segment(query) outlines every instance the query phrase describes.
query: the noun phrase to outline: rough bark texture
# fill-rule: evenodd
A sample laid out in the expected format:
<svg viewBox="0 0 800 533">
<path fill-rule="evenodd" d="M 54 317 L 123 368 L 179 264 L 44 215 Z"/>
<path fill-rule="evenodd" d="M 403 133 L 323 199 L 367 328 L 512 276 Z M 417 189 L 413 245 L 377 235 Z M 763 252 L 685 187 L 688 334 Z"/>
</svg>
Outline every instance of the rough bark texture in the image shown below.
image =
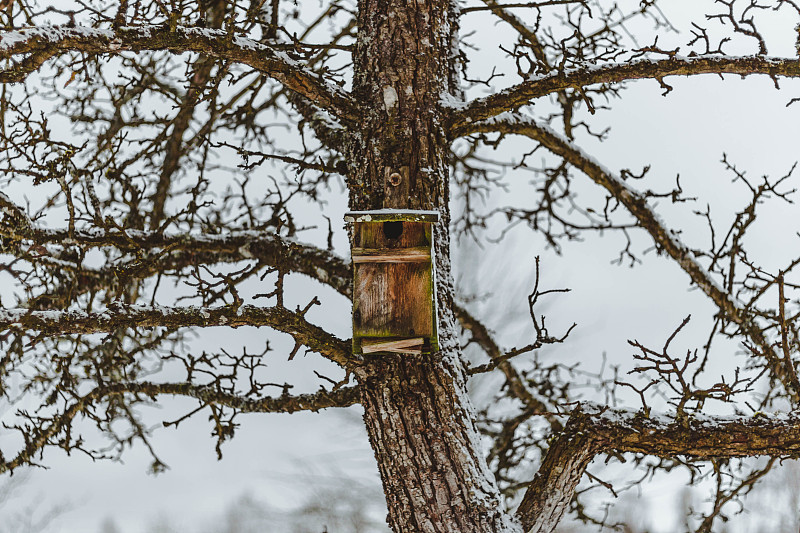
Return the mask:
<svg viewBox="0 0 800 533">
<path fill-rule="evenodd" d="M 440 352 L 432 355 L 368 355 L 356 374 L 361 385 L 366 427 L 378 462 L 389 509 L 388 523 L 395 532 L 500 532 L 520 530 L 503 511 L 498 492 L 482 453 L 468 396 L 452 315 L 452 288 L 449 259 L 447 141 L 442 126 L 441 94 L 454 91 L 450 50 L 453 28 L 449 3 L 435 0 L 387 2 L 376 0 L 359 1 L 359 36 L 355 57 L 354 99 L 362 104 L 362 129 L 350 141 L 349 151 L 351 204 L 352 209 L 399 208 L 437 209 L 442 216 L 434 232 L 439 313 Z"/>
<path fill-rule="evenodd" d="M 463 373 L 451 347 L 443 358 L 428 359 L 424 356 L 392 355 L 370 355 L 364 372 L 359 373 L 366 426 L 377 458 L 389 510 L 388 522 L 394 532 L 510 532 L 519 530 L 502 511 L 493 478 L 487 468 L 479 444 L 470 405 L 464 391 Z"/>
<path fill-rule="evenodd" d="M 355 135 L 349 152 L 351 208 L 372 209 L 384 207 L 439 209 L 445 216 L 447 205 L 447 178 L 446 157 L 448 144 L 442 125 L 441 94 L 449 92 L 448 81 L 451 28 L 447 3 L 442 1 L 410 2 L 384 2 L 376 0 L 361 0 L 359 4 L 359 37 L 354 57 L 354 99 L 362 104 L 360 133 Z M 399 182 L 388 179 L 394 172 L 401 176 Z"/>
<path fill-rule="evenodd" d="M 568 426 L 567 431 L 554 442 L 530 485 L 516 513 L 522 522 L 525 531 L 532 533 L 543 533 L 551 531 L 563 516 L 588 465 L 601 448 L 600 441 L 588 432 Z M 578 419 L 578 425 L 583 420 Z"/>
</svg>

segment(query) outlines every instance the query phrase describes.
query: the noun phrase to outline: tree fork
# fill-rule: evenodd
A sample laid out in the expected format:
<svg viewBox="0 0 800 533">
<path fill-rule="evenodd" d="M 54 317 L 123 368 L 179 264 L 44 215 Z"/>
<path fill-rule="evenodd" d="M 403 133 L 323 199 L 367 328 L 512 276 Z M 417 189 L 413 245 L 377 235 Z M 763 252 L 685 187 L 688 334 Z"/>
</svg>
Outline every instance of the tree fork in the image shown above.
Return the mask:
<svg viewBox="0 0 800 533">
<path fill-rule="evenodd" d="M 520 532 L 519 526 L 504 512 L 497 488 L 480 448 L 473 409 L 466 392 L 466 382 L 452 310 L 453 292 L 449 255 L 448 168 L 448 140 L 443 127 L 446 118 L 440 102 L 443 94 L 455 92 L 455 66 L 451 51 L 456 32 L 455 9 L 445 0 L 397 1 L 359 0 L 358 38 L 354 55 L 354 97 L 362 105 L 359 130 L 351 133 L 346 150 L 349 167 L 350 208 L 356 210 L 391 208 L 439 210 L 440 222 L 434 227 L 440 352 L 430 355 L 366 355 L 364 364 L 355 371 L 362 390 L 365 423 L 380 471 L 389 511 L 387 521 L 395 533 Z"/>
</svg>

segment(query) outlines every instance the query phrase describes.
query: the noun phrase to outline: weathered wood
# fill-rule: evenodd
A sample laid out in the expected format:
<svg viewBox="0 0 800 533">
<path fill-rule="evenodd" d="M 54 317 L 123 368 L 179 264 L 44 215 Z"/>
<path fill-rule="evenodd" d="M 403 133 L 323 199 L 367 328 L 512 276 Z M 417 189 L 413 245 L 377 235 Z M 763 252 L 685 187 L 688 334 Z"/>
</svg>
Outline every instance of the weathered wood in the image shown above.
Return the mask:
<svg viewBox="0 0 800 533">
<path fill-rule="evenodd" d="M 352 257 L 353 263 L 394 263 L 417 262 L 431 262 L 431 251 L 429 246 L 403 249 L 379 248 L 354 248 L 352 251 Z"/>
<path fill-rule="evenodd" d="M 354 308 L 354 337 L 404 337 L 431 336 L 433 332 L 433 321 L 432 282 L 429 268 L 423 263 L 364 263 L 355 265 Z"/>
<path fill-rule="evenodd" d="M 387 341 L 382 339 L 362 339 L 362 353 L 368 353 L 385 352 L 400 353 L 421 354 L 425 339 L 421 338 L 401 339 Z"/>
<path fill-rule="evenodd" d="M 392 209 L 379 209 L 381 210 L 359 211 L 351 211 L 346 213 L 344 217 L 345 222 L 351 223 L 360 222 L 375 222 L 394 221 L 423 222 L 436 223 L 440 220 L 438 211 L 432 210 L 414 210 Z"/>
<path fill-rule="evenodd" d="M 402 211 L 379 211 L 348 214 L 353 221 L 353 247 L 352 252 L 354 267 L 353 326 L 354 349 L 357 353 L 392 352 L 396 350 L 364 350 L 361 340 L 372 338 L 388 340 L 423 338 L 427 345 L 436 346 L 433 265 L 431 259 L 432 231 L 430 222 L 416 220 L 421 212 L 414 212 L 408 216 L 413 220 L 404 220 Z M 422 213 L 427 217 L 436 217 L 436 213 Z"/>
<path fill-rule="evenodd" d="M 430 250 L 431 242 L 431 235 L 430 224 L 422 221 L 392 220 L 379 219 L 377 215 L 372 215 L 373 220 L 366 220 L 362 222 L 355 222 L 353 230 L 353 249 L 406 249 L 420 247 L 426 247 Z"/>
</svg>

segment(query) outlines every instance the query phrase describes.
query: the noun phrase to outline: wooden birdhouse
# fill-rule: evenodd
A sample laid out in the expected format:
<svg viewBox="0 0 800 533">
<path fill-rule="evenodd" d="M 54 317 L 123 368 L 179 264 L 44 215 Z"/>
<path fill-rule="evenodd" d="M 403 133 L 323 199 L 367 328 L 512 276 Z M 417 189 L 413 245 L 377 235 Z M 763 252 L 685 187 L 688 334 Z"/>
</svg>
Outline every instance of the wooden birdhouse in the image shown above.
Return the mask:
<svg viewBox="0 0 800 533">
<path fill-rule="evenodd" d="M 416 354 L 438 350 L 433 245 L 433 224 L 438 221 L 438 211 L 385 210 L 349 212 L 344 220 L 352 224 L 352 255 L 354 276 L 353 313 L 353 353 L 364 354 L 380 352 Z"/>
</svg>

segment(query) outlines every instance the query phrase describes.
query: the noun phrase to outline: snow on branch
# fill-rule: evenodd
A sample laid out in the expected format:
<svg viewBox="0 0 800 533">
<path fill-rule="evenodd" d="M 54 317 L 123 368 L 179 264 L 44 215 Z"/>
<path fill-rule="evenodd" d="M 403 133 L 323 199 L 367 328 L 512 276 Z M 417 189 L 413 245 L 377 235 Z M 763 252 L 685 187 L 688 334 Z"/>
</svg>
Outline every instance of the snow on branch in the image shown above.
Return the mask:
<svg viewBox="0 0 800 533">
<path fill-rule="evenodd" d="M 649 204 L 646 197 L 631 187 L 618 175 L 608 169 L 573 143 L 552 129 L 538 124 L 530 118 L 520 114 L 506 113 L 499 116 L 471 124 L 465 124 L 456 130 L 458 134 L 499 132 L 526 136 L 537 142 L 585 174 L 597 184 L 606 189 L 608 193 L 625 206 L 641 227 L 649 233 L 659 248 L 675 260 L 694 282 L 716 305 L 722 314 L 738 326 L 740 331 L 756 348 L 750 351 L 766 358 L 772 372 L 781 382 L 795 403 L 800 403 L 800 384 L 794 369 L 786 364 L 746 306 L 716 281 L 711 274 L 700 264 L 695 255 L 660 218 Z"/>
<path fill-rule="evenodd" d="M 759 56 L 749 56 L 739 57 L 718 55 L 689 57 L 674 55 L 664 59 L 642 58 L 619 63 L 556 70 L 540 76 L 534 76 L 519 84 L 486 97 L 474 100 L 468 104 L 444 102 L 453 108 L 452 125 L 457 129 L 466 127 L 469 123 L 495 116 L 528 103 L 537 98 L 570 88 L 580 89 L 590 85 L 614 83 L 639 79 L 656 79 L 663 85 L 663 78 L 670 76 L 688 76 L 704 74 L 737 74 L 743 76 L 758 74 L 767 75 L 775 80 L 779 77 L 800 77 L 800 62 L 795 58 L 783 58 Z"/>
<path fill-rule="evenodd" d="M 582 427 L 600 441 L 604 449 L 611 449 L 621 452 L 641 453 L 663 457 L 684 456 L 699 459 L 769 456 L 782 458 L 797 457 L 800 453 L 800 417 L 792 413 L 769 414 L 758 412 L 751 416 L 715 416 L 696 413 L 685 417 L 672 417 L 665 415 L 644 416 L 642 412 L 620 409 L 612 409 L 602 406 L 589 404 L 584 406 L 573 417 L 582 419 Z"/>
<path fill-rule="evenodd" d="M 245 64 L 274 78 L 320 107 L 342 119 L 354 120 L 354 104 L 346 92 L 292 58 L 288 53 L 271 46 L 217 29 L 161 25 L 120 27 L 116 30 L 91 28 L 79 26 L 41 26 L 12 31 L 0 32 L 0 59 L 18 60 L 15 64 L 0 72 L 0 83 L 21 82 L 49 59 L 67 52 L 76 51 L 92 54 L 115 54 L 148 50 L 168 50 L 176 53 L 193 52 L 224 60 Z"/>
<path fill-rule="evenodd" d="M 359 390 L 356 386 L 346 387 L 331 391 L 321 390 L 315 393 L 295 395 L 283 394 L 278 397 L 245 397 L 221 391 L 213 387 L 183 383 L 122 382 L 106 384 L 98 387 L 87 394 L 79 398 L 61 413 L 53 416 L 49 423 L 32 434 L 26 435 L 25 446 L 13 459 L 6 461 L 0 451 L 0 475 L 24 465 L 31 464 L 35 457 L 48 445 L 65 446 L 80 446 L 79 442 L 71 443 L 70 436 L 71 421 L 77 416 L 91 409 L 98 403 L 110 397 L 127 394 L 147 396 L 153 398 L 159 395 L 181 396 L 197 399 L 205 406 L 229 407 L 241 412 L 280 413 L 291 413 L 301 411 L 311 411 L 316 412 L 322 409 L 334 407 L 346 407 L 359 403 Z"/>
<path fill-rule="evenodd" d="M 55 246 L 74 245 L 82 248 L 113 247 L 127 253 L 133 253 L 137 256 L 129 261 L 120 260 L 111 265 L 95 269 L 81 267 L 77 285 L 68 288 L 70 294 L 83 293 L 105 287 L 122 275 L 131 278 L 142 279 L 172 270 L 178 270 L 193 265 L 205 265 L 253 260 L 259 261 L 268 266 L 307 275 L 349 297 L 351 290 L 352 274 L 349 263 L 343 258 L 329 251 L 269 232 L 248 230 L 234 231 L 222 234 L 166 234 L 159 231 L 87 229 L 77 229 L 70 234 L 68 229 L 45 229 L 28 224 L 17 229 L 0 225 L 0 236 L 32 246 L 55 257 L 59 255 Z M 58 294 L 47 294 L 50 300 L 58 299 Z M 48 259 L 43 255 L 40 260 Z"/>
<path fill-rule="evenodd" d="M 529 486 L 517 511 L 517 516 L 526 531 L 533 532 L 551 531 L 547 524 L 556 523 L 566 510 L 581 477 L 594 457 L 606 451 L 638 453 L 667 458 L 682 456 L 693 459 L 733 458 L 763 456 L 782 458 L 797 458 L 800 454 L 800 417 L 794 414 L 756 414 L 752 416 L 723 416 L 695 415 L 684 417 L 671 417 L 664 415 L 646 416 L 643 412 L 612 408 L 591 404 L 584 404 L 573 411 L 562 433 L 551 446 L 536 476 Z"/>
<path fill-rule="evenodd" d="M 0 191 L 0 212 L 9 218 L 15 225 L 18 231 L 25 231 L 32 227 L 32 222 L 23 209 L 12 201 L 7 195 Z M 2 227 L 0 227 L 0 235 L 2 235 Z"/>
<path fill-rule="evenodd" d="M 0 330 L 15 329 L 33 332 L 40 336 L 54 336 L 58 335 L 104 333 L 120 329 L 137 327 L 150 328 L 162 327 L 171 328 L 225 326 L 233 327 L 248 326 L 258 327 L 266 326 L 292 336 L 296 343 L 303 345 L 344 367 L 350 366 L 351 353 L 350 344 L 336 337 L 306 320 L 302 311 L 294 312 L 279 306 L 264 308 L 250 305 L 209 307 L 174 307 L 144 306 L 115 303 L 102 312 L 68 311 L 38 311 L 23 309 L 0 309 Z"/>
</svg>

